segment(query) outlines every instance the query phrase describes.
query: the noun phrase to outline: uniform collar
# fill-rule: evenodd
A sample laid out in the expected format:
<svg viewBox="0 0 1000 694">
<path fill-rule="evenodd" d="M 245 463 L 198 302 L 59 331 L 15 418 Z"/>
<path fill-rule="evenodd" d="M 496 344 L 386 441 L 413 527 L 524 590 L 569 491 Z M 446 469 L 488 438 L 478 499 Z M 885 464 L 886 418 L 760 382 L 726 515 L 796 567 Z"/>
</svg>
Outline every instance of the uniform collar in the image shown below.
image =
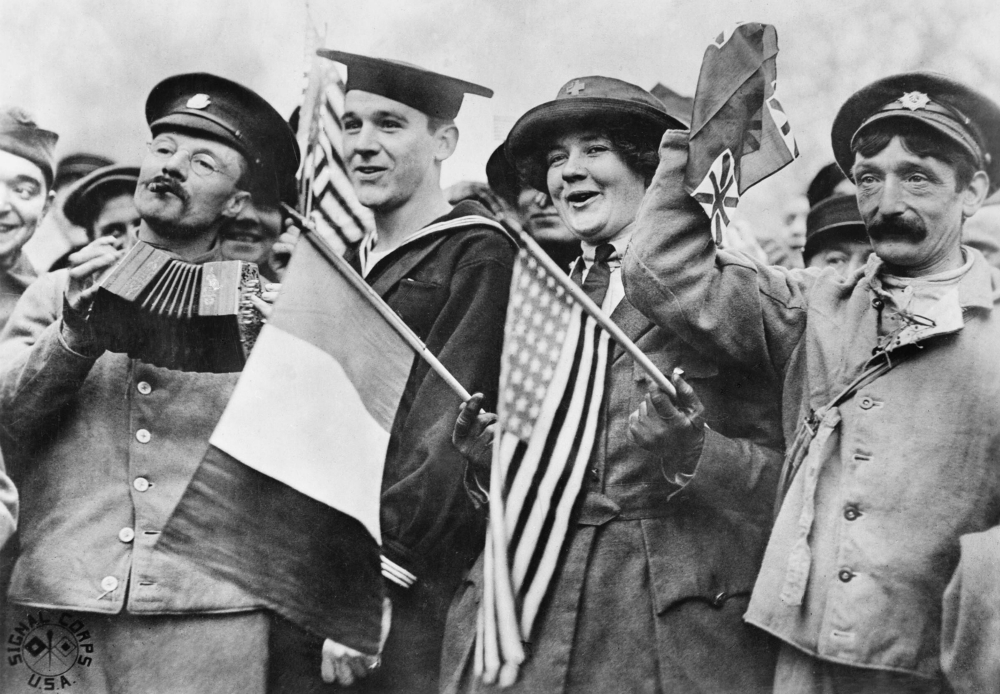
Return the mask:
<svg viewBox="0 0 1000 694">
<path fill-rule="evenodd" d="M 963 252 L 972 259 L 971 267 L 958 284 L 960 306 L 964 309 L 976 308 L 990 311 L 996 303 L 1000 303 L 1000 272 L 992 268 L 978 250 L 963 245 Z M 863 275 L 868 290 L 876 292 L 883 290 L 879 277 L 885 263 L 874 253 L 869 256 Z"/>
<path fill-rule="evenodd" d="M 632 232 L 610 242 L 615 250 L 609 262 L 616 262 L 620 263 L 624 255 L 632 235 Z M 582 257 L 584 261 L 588 266 L 594 262 L 596 248 L 599 246 L 609 242 L 603 241 L 597 244 L 591 244 L 581 240 Z"/>
</svg>

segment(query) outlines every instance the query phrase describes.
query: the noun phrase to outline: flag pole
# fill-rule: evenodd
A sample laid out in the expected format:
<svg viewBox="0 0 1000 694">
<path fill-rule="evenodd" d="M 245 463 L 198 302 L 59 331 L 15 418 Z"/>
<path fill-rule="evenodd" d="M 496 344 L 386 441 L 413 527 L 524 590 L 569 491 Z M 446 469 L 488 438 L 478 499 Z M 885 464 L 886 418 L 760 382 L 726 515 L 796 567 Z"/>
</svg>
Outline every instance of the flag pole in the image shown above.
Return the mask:
<svg viewBox="0 0 1000 694">
<path fill-rule="evenodd" d="M 304 235 L 321 254 L 379 313 L 404 340 L 445 382 L 464 403 L 472 396 L 461 384 L 428 349 L 420 339 L 395 311 L 387 305 L 382 298 L 341 256 L 336 253 L 315 229 L 310 221 L 289 205 L 282 203 L 282 207 L 303 227 Z"/>
<path fill-rule="evenodd" d="M 672 398 L 676 398 L 676 390 L 671 382 L 627 336 L 593 301 L 558 265 L 523 229 L 516 228 L 506 219 L 502 219 L 501 223 L 517 234 L 524 248 L 555 277 L 560 284 L 603 329 L 640 365 L 658 387 L 668 393 Z"/>
</svg>

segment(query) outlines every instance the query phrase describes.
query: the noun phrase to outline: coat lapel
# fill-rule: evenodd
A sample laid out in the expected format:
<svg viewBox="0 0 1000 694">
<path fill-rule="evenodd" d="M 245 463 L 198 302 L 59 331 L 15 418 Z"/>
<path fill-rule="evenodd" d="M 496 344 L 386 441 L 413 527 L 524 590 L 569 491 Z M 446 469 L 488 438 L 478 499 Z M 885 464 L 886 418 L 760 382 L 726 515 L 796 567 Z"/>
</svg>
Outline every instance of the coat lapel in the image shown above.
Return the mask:
<svg viewBox="0 0 1000 694">
<path fill-rule="evenodd" d="M 634 343 L 655 326 L 633 306 L 628 302 L 627 298 L 623 298 L 610 316 L 614 323 L 619 326 L 630 340 Z M 613 349 L 612 364 L 620 359 L 626 352 L 622 346 L 613 341 Z"/>
</svg>

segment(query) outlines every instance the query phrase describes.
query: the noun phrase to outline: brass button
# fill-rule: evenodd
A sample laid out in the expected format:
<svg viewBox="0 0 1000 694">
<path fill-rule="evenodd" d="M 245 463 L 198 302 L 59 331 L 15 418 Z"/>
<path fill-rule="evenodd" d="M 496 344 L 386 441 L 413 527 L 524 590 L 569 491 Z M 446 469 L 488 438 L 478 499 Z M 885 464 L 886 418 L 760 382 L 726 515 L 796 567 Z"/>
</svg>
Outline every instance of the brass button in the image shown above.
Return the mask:
<svg viewBox="0 0 1000 694">
<path fill-rule="evenodd" d="M 853 521 L 860 517 L 860 513 L 856 508 L 852 507 L 848 507 L 844 513 L 844 517 L 849 521 Z"/>
<path fill-rule="evenodd" d="M 101 585 L 102 590 L 109 592 L 113 591 L 117 588 L 119 583 L 117 578 L 113 576 L 107 576 L 102 579 L 100 586 Z"/>
<path fill-rule="evenodd" d="M 838 577 L 840 581 L 846 583 L 850 582 L 853 578 L 855 574 L 849 570 L 844 569 L 839 572 Z"/>
<path fill-rule="evenodd" d="M 152 392 L 152 386 L 148 382 L 144 381 L 140 381 L 137 385 L 137 389 L 140 394 L 147 395 Z"/>
<path fill-rule="evenodd" d="M 711 602 L 713 606 L 717 607 L 721 607 L 725 603 L 729 596 L 727 592 L 721 591 L 713 597 Z"/>
<path fill-rule="evenodd" d="M 146 478 L 142 477 L 137 477 L 133 482 L 133 486 L 136 490 L 140 492 L 144 492 L 150 487 L 150 483 Z"/>
<path fill-rule="evenodd" d="M 148 443 L 151 439 L 151 434 L 148 430 L 144 429 L 138 429 L 135 435 L 136 440 L 143 444 Z"/>
<path fill-rule="evenodd" d="M 135 536 L 134 530 L 130 527 L 126 527 L 119 530 L 118 536 L 119 540 L 124 543 L 131 543 Z"/>
<path fill-rule="evenodd" d="M 873 399 L 869 397 L 865 396 L 859 401 L 859 405 L 862 409 L 867 410 L 872 408 L 875 404 Z"/>
</svg>

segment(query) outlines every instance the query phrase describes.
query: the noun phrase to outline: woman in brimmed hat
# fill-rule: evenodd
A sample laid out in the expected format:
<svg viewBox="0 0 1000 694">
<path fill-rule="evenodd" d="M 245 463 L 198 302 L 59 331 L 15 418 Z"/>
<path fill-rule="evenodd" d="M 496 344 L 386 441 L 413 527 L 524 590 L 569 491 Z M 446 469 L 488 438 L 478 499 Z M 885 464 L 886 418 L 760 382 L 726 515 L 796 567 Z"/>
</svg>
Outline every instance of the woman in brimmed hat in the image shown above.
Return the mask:
<svg viewBox="0 0 1000 694">
<path fill-rule="evenodd" d="M 612 78 L 589 76 L 569 81 L 554 100 L 530 110 L 512 127 L 506 152 L 527 185 L 548 192 L 563 222 L 581 242 L 582 252 L 570 274 L 665 374 L 679 366 L 692 385 L 673 377 L 680 396 L 674 405 L 664 395 L 648 396 L 644 373 L 618 345 L 612 347 L 597 438 L 561 559 L 530 634 L 523 634 L 529 654 L 509 692 L 762 692 L 769 689 L 774 658 L 766 635 L 751 631 L 741 620 L 763 550 L 780 456 L 762 445 L 780 447 L 779 412 L 757 376 L 711 363 L 685 345 L 675 333 L 655 327 L 625 299 L 619 270 L 643 196 L 658 164 L 658 143 L 664 131 L 685 126 L 642 88 Z M 482 571 L 481 561 L 456 597 L 449 620 L 442 674 L 445 691 L 482 691 L 492 689 L 473 674 L 472 653 Z M 705 491 L 706 484 L 694 473 L 707 456 L 729 469 L 724 500 Z M 456 430 L 456 444 L 468 453 L 476 470 L 489 470 L 489 453 L 475 458 L 471 433 Z M 479 447 L 491 433 L 474 426 Z M 725 437 L 754 437 L 752 441 L 736 441 Z"/>
</svg>

